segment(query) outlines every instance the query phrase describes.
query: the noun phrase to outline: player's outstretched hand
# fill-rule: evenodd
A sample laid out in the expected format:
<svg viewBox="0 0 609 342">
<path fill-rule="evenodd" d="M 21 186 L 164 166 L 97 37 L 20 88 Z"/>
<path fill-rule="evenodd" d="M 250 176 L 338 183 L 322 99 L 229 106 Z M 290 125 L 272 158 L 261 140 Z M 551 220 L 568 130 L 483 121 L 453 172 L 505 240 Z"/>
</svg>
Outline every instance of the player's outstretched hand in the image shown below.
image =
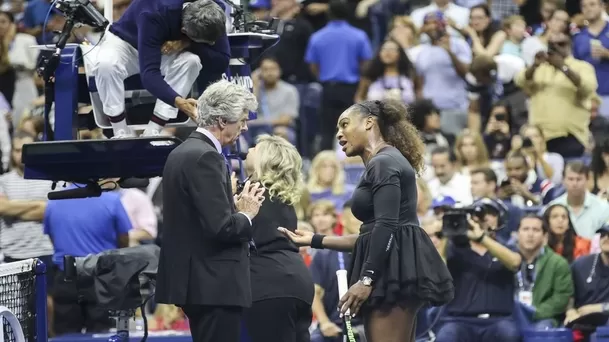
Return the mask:
<svg viewBox="0 0 609 342">
<path fill-rule="evenodd" d="M 301 230 L 297 229 L 293 232 L 283 227 L 278 227 L 278 230 L 284 234 L 292 241 L 298 246 L 310 246 L 312 238 L 314 233 L 306 230 Z"/>
</svg>

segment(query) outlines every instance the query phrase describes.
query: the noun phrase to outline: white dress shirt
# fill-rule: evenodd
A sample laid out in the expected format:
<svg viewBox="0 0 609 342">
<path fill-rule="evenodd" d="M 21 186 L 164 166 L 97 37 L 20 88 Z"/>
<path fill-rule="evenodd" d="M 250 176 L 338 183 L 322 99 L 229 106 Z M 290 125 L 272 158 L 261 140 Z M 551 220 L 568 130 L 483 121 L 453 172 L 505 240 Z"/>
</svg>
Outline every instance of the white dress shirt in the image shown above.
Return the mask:
<svg viewBox="0 0 609 342">
<path fill-rule="evenodd" d="M 434 176 L 428 183 L 429 190 L 433 198 L 444 196 L 445 197 L 447 196 L 453 198 L 458 203 L 462 205 L 469 205 L 473 203 L 473 198 L 471 192 L 471 183 L 468 177 L 460 173 L 455 173 L 453 177 L 446 184 L 442 184 L 437 177 Z"/>
<path fill-rule="evenodd" d="M 199 127 L 195 130 L 205 135 L 207 138 L 211 140 L 215 147 L 218 152 L 218 153 L 222 154 L 221 147 L 221 145 L 218 139 L 209 131 L 203 128 Z M 251 225 L 252 225 L 252 221 L 250 217 L 246 214 L 243 212 L 239 212 L 239 213 L 244 215 L 248 220 L 250 224 Z"/>
</svg>

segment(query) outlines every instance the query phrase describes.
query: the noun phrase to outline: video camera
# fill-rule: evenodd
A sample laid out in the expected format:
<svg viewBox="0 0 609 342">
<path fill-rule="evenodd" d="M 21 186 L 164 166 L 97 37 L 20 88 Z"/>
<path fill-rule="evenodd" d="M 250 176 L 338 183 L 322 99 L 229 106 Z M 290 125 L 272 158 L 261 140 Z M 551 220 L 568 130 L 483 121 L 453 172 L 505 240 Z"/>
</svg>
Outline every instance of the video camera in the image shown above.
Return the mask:
<svg viewBox="0 0 609 342">
<path fill-rule="evenodd" d="M 74 281 L 78 290 L 79 300 L 89 300 L 110 311 L 133 311 L 142 305 L 144 301 L 141 289 L 149 284 L 153 285 L 156 279 L 160 251 L 160 247 L 153 245 L 143 245 L 134 247 L 105 251 L 95 255 L 90 255 L 83 257 L 64 256 L 65 281 Z"/>
<path fill-rule="evenodd" d="M 482 222 L 487 214 L 492 214 L 498 216 L 499 222 L 497 229 L 501 229 L 503 225 L 503 219 L 507 211 L 507 207 L 502 203 L 496 200 L 488 198 L 483 198 L 473 203 L 471 206 L 461 207 L 451 207 L 445 209 L 442 220 L 442 231 L 444 235 L 449 238 L 462 238 L 466 236 L 469 229 L 468 217 L 471 217 L 478 221 Z"/>
</svg>

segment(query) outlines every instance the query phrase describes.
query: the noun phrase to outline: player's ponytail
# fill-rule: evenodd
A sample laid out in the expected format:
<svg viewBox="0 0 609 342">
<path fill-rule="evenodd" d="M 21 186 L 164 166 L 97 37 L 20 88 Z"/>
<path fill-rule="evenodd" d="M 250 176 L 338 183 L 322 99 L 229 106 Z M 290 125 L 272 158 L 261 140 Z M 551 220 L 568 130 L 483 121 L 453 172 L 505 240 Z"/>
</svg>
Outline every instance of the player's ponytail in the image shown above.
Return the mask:
<svg viewBox="0 0 609 342">
<path fill-rule="evenodd" d="M 415 126 L 411 123 L 407 107 L 399 101 L 393 100 L 384 100 L 380 101 L 366 101 L 360 105 L 365 108 L 373 115 L 377 117 L 378 125 L 382 136 L 387 143 L 397 148 L 410 163 L 418 175 L 423 171 L 425 164 L 424 158 L 425 146 Z"/>
</svg>

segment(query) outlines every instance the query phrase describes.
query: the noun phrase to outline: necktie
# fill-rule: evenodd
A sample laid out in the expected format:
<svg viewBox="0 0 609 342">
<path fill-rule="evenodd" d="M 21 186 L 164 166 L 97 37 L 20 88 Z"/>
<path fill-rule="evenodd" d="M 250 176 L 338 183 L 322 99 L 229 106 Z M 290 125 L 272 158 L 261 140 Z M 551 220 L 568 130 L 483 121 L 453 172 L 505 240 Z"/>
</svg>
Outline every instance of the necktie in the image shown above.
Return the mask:
<svg viewBox="0 0 609 342">
<path fill-rule="evenodd" d="M 232 183 L 230 175 L 231 167 L 230 163 L 226 155 L 222 154 L 222 155 L 224 158 L 227 169 L 228 184 L 232 187 Z M 253 238 L 248 241 L 248 243 L 250 251 L 252 250 L 256 250 L 256 246 L 254 241 Z"/>
</svg>

